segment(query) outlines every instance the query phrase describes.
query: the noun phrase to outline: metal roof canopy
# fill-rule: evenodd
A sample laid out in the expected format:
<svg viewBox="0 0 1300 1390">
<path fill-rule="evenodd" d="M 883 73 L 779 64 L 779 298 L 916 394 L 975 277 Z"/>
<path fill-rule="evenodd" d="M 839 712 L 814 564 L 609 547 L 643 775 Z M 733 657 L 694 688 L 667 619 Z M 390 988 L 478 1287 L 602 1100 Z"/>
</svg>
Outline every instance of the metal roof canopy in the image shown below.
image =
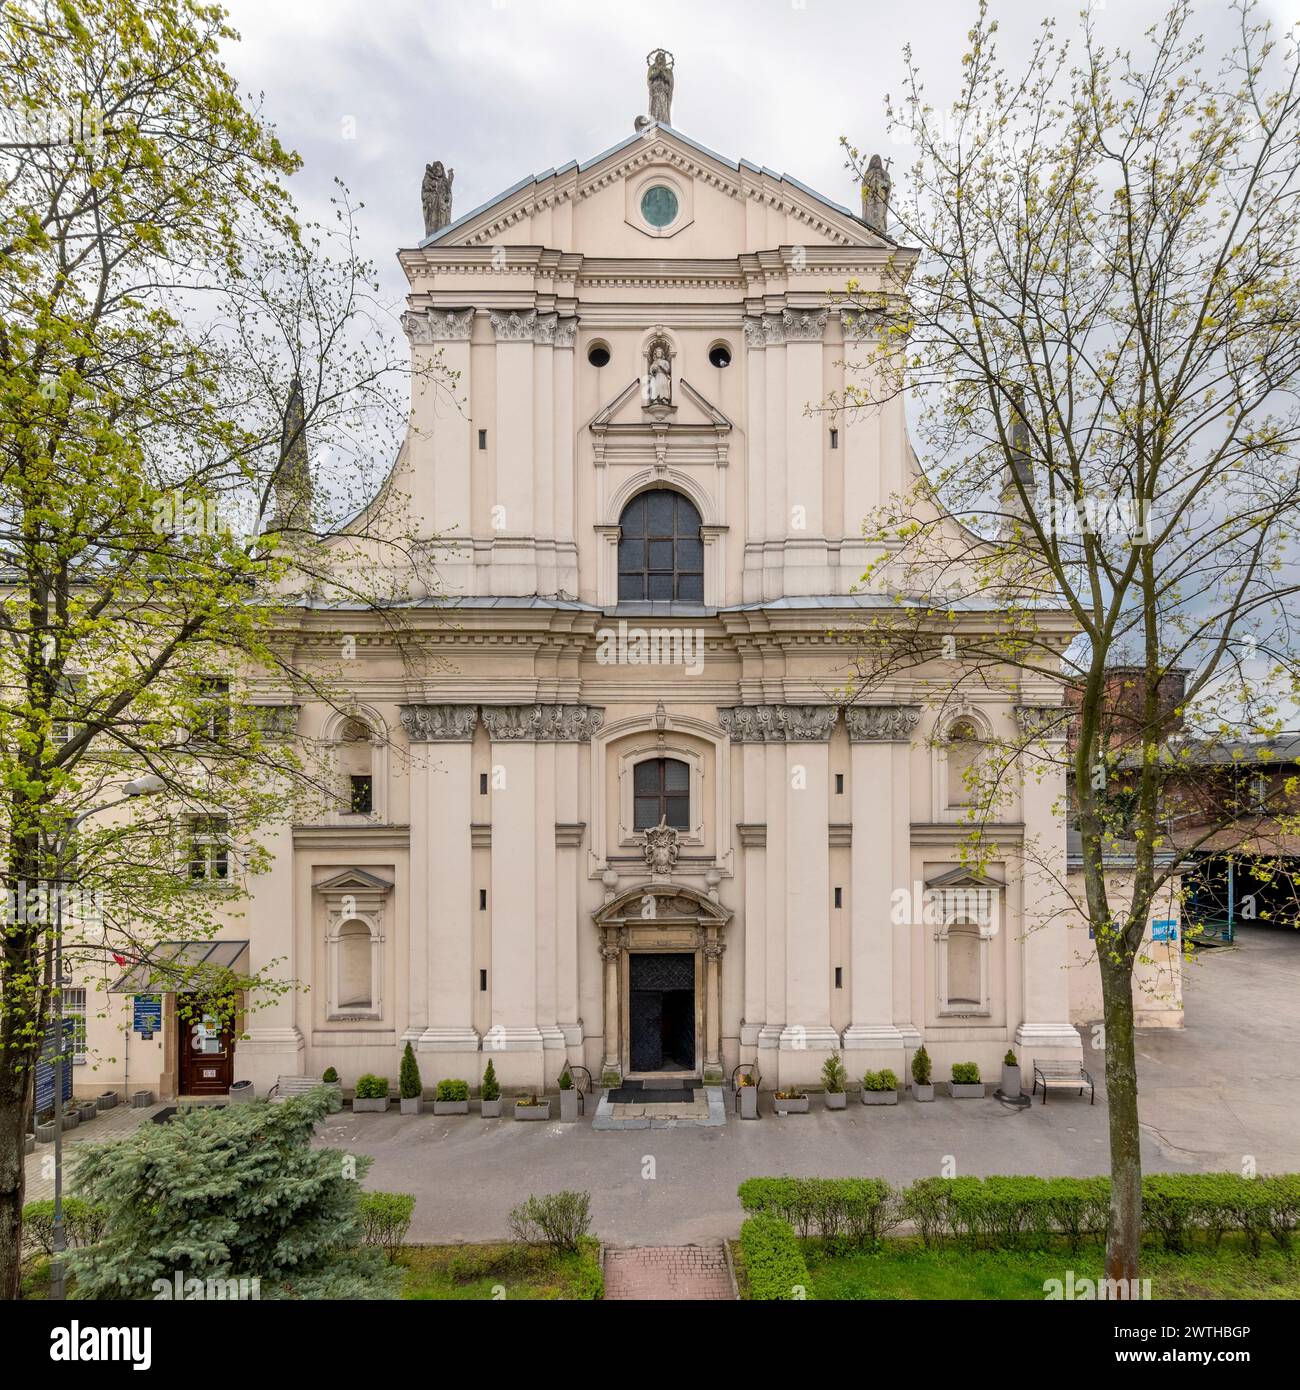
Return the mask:
<svg viewBox="0 0 1300 1390">
<path fill-rule="evenodd" d="M 110 988 L 108 992 L 132 994 L 169 992 L 177 989 L 188 990 L 201 986 L 204 976 L 234 969 L 247 956 L 249 940 L 214 940 L 210 941 L 169 941 L 159 943 L 150 961 L 140 961 L 129 967 Z"/>
</svg>

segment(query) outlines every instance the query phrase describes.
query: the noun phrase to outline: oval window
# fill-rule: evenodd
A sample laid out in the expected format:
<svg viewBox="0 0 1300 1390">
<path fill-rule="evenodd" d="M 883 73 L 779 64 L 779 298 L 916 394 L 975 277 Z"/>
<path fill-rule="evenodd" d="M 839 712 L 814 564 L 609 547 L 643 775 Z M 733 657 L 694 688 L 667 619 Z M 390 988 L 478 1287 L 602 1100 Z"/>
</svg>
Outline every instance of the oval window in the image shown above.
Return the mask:
<svg viewBox="0 0 1300 1390">
<path fill-rule="evenodd" d="M 675 220 L 678 212 L 678 199 L 672 189 L 662 185 L 655 185 L 643 192 L 640 205 L 642 216 L 649 225 L 659 228 L 665 227 Z"/>
<path fill-rule="evenodd" d="M 610 354 L 608 349 L 603 343 L 593 343 L 588 351 L 588 362 L 596 368 L 602 368 L 610 362 Z"/>
</svg>

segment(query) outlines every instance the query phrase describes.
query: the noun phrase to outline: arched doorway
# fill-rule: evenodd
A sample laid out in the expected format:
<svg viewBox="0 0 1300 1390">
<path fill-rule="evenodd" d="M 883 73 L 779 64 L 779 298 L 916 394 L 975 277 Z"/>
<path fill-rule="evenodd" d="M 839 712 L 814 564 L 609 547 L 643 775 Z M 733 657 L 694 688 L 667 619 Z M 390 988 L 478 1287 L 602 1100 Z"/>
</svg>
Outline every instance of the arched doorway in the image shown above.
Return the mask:
<svg viewBox="0 0 1300 1390">
<path fill-rule="evenodd" d="M 621 891 L 595 914 L 604 965 L 604 1073 L 616 1072 L 621 1079 L 670 1073 L 695 1075 L 707 1082 L 722 1081 L 720 998 L 720 972 L 730 911 L 697 889 L 666 883 L 643 883 Z"/>
</svg>

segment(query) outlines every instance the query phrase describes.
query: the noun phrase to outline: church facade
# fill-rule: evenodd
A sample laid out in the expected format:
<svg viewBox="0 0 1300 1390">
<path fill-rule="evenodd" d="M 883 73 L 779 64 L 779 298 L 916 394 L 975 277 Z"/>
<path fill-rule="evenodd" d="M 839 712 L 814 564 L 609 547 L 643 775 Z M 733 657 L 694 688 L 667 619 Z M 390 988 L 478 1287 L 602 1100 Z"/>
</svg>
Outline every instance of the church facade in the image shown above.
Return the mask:
<svg viewBox="0 0 1300 1390">
<path fill-rule="evenodd" d="M 586 162 L 545 171 L 449 222 L 450 178 L 434 165 L 425 184 L 426 238 L 399 256 L 410 285 L 404 324 L 414 358 L 455 372 L 455 390 L 415 390 L 409 431 L 386 489 L 403 500 L 438 585 L 412 580 L 401 644 L 375 615 L 356 615 L 347 713 L 308 703 L 294 712 L 298 735 L 333 750 L 338 808 L 272 833 L 273 868 L 255 883 L 245 919 L 249 965 L 301 983 L 248 1011 L 231 1068 L 263 1092 L 282 1074 L 396 1075 L 402 1046 L 413 1043 L 425 1078 L 479 1081 L 488 1058 L 507 1088 L 551 1089 L 567 1063 L 608 1079 L 683 1074 L 716 1081 L 756 1066 L 765 1087 L 815 1084 L 827 1055 L 842 1051 L 850 1078 L 887 1066 L 902 1078 L 922 1042 L 944 1080 L 953 1061 L 976 1061 L 990 1079 L 1009 1048 L 1022 1063 L 1081 1056 L 1070 1000 L 1078 937 L 1051 886 L 1067 877 L 1061 774 L 1023 777 L 990 831 L 996 855 L 975 874 L 962 866 L 964 747 L 1013 733 L 1063 698 L 1046 680 L 952 702 L 934 699 L 942 673 L 920 668 L 859 696 L 851 690 L 852 629 L 890 597 L 860 581 L 878 552 L 863 536 L 863 518 L 917 476 L 901 401 L 848 415 L 817 410 L 865 361 L 863 339 L 835 298 L 847 282 L 895 291 L 911 257 L 885 235 L 885 186 L 861 216 L 768 169 L 722 157 L 678 132 L 652 70 L 652 113 L 632 136 Z M 303 613 L 301 642 L 339 630 L 329 607 Z M 157 1061 L 160 1089 L 186 1090 L 163 1037 Z M 961 614 L 962 624 L 997 623 L 993 603 Z"/>
</svg>

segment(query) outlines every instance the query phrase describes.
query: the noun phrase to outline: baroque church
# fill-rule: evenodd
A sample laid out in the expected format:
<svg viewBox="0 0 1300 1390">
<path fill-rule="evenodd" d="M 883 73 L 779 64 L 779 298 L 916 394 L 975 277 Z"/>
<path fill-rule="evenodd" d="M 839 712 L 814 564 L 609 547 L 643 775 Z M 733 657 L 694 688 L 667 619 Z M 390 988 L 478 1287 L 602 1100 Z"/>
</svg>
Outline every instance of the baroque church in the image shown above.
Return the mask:
<svg viewBox="0 0 1300 1390">
<path fill-rule="evenodd" d="M 887 174 L 875 163 L 858 213 L 773 170 L 713 152 L 671 125 L 672 57 L 650 55 L 650 110 L 627 138 L 591 158 L 526 177 L 481 207 L 453 216 L 450 174 L 438 163 L 425 173 L 425 237 L 399 254 L 410 287 L 403 321 L 414 360 L 454 371 L 455 391 L 414 389 L 409 429 L 386 488 L 403 496 L 437 575 L 437 592 L 414 590 L 403 612 L 421 661 L 399 654 L 373 615 L 358 615 L 351 711 L 298 708 L 297 733 L 335 747 L 341 810 L 272 833 L 273 868 L 255 883 L 242 928 L 249 966 L 303 983 L 250 1009 L 240 1039 L 207 1036 L 202 1067 L 165 1038 L 133 1043 L 133 1073 L 174 1094 L 324 1071 L 396 1077 L 402 1047 L 412 1042 L 426 1082 L 460 1077 L 477 1087 L 489 1057 L 506 1088 L 552 1089 L 566 1065 L 585 1065 L 596 1078 L 695 1077 L 712 1082 L 756 1066 L 765 1087 L 816 1084 L 827 1055 L 841 1051 L 850 1077 L 888 1066 L 902 1078 L 923 1042 L 943 1080 L 952 1062 L 974 1060 L 991 1079 L 1009 1048 L 1022 1064 L 1081 1057 L 1072 992 L 1085 948 L 1051 887 L 1068 876 L 1061 770 L 1024 778 L 990 830 L 997 853 L 977 874 L 961 865 L 966 793 L 961 761 L 981 738 L 1007 737 L 1063 698 L 1046 680 L 937 707 L 924 667 L 846 699 L 848 632 L 892 598 L 862 578 L 879 551 L 864 538 L 863 519 L 919 476 L 900 400 L 850 413 L 817 410 L 861 367 L 865 348 L 835 291 L 898 288 L 914 257 L 889 237 Z M 337 614 L 306 612 L 303 636 L 336 626 Z M 967 625 L 998 622 L 993 601 L 961 615 Z"/>
</svg>

